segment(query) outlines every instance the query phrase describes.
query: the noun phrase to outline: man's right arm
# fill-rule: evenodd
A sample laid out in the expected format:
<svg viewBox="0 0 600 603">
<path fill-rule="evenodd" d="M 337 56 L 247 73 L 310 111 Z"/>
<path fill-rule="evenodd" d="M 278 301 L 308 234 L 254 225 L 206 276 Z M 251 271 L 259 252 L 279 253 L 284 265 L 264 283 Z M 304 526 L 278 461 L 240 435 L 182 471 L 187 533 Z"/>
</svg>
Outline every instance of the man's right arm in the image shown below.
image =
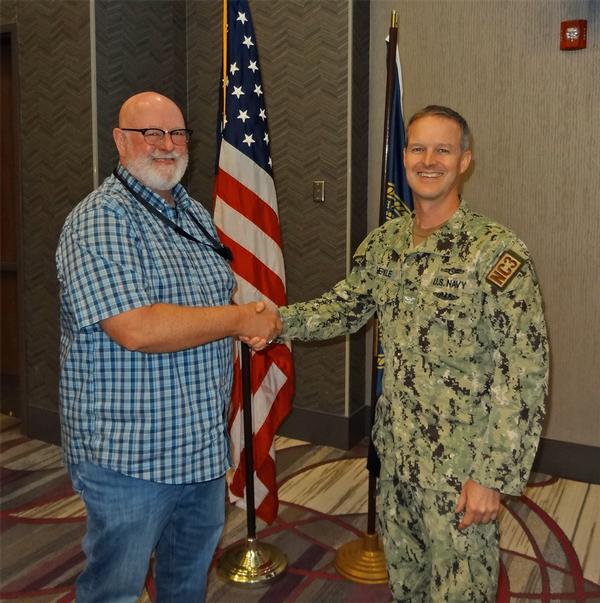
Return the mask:
<svg viewBox="0 0 600 603">
<path fill-rule="evenodd" d="M 279 308 L 280 315 L 283 323 L 282 338 L 305 340 L 324 340 L 356 332 L 367 322 L 374 312 L 374 304 L 371 298 L 356 294 L 348 285 L 348 281 L 342 281 L 331 290 L 316 299 Z"/>
<path fill-rule="evenodd" d="M 354 255 L 352 268 L 347 277 L 339 282 L 331 289 L 318 298 L 309 301 L 297 303 L 279 309 L 283 324 L 282 338 L 305 340 L 323 340 L 356 332 L 363 326 L 375 312 L 375 292 L 378 286 L 377 273 L 377 265 L 383 252 L 389 247 L 390 236 L 385 229 L 379 228 L 369 234 L 358 247 Z"/>
<path fill-rule="evenodd" d="M 369 320 L 375 310 L 374 288 L 377 287 L 373 264 L 374 259 L 373 246 L 378 250 L 386 248 L 385 233 L 379 229 L 369 235 L 356 250 L 353 267 L 349 275 L 320 297 L 305 302 L 301 302 L 278 308 L 283 325 L 280 339 L 315 340 L 324 340 L 358 331 Z M 270 344 L 268 339 L 252 338 L 241 338 L 257 352 Z"/>
<path fill-rule="evenodd" d="M 347 279 L 339 282 L 329 291 L 318 298 L 277 308 L 282 325 L 280 339 L 290 340 L 294 339 L 306 341 L 331 339 L 338 336 L 356 332 L 367 322 L 374 312 L 375 304 L 364 276 L 359 268 L 355 268 Z M 268 346 L 275 337 L 252 337 L 242 336 L 241 340 L 258 352 Z"/>
<path fill-rule="evenodd" d="M 169 304 L 155 304 L 126 311 L 101 321 L 100 325 L 110 338 L 129 350 L 151 353 L 164 353 L 184 350 L 227 337 L 259 337 L 268 340 L 274 338 L 282 328 L 277 312 L 272 309 L 266 308 L 263 302 L 240 305 L 232 305 L 212 307 L 192 307 Z"/>
</svg>

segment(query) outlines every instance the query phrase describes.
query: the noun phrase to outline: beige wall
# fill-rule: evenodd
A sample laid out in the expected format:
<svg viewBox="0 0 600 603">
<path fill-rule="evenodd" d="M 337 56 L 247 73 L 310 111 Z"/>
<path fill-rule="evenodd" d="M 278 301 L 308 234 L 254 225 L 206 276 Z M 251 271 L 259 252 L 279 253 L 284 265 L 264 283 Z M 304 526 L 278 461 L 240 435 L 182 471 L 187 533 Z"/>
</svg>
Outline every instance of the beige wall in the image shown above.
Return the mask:
<svg viewBox="0 0 600 603">
<path fill-rule="evenodd" d="M 399 48 L 403 71 L 405 118 L 428 103 L 451 105 L 465 116 L 473 129 L 475 166 L 464 188 L 464 197 L 472 207 L 514 229 L 526 243 L 533 255 L 543 290 L 552 349 L 551 395 L 544 436 L 550 439 L 594 446 L 600 446 L 600 368 L 598 364 L 600 330 L 598 313 L 600 292 L 600 178 L 598 142 L 600 138 L 600 1 L 567 0 L 395 0 L 371 0 L 369 203 L 370 228 L 377 223 L 385 67 L 384 42 L 392 9 L 399 11 Z M 588 49 L 569 52 L 559 52 L 560 21 L 569 19 L 588 19 Z"/>
</svg>

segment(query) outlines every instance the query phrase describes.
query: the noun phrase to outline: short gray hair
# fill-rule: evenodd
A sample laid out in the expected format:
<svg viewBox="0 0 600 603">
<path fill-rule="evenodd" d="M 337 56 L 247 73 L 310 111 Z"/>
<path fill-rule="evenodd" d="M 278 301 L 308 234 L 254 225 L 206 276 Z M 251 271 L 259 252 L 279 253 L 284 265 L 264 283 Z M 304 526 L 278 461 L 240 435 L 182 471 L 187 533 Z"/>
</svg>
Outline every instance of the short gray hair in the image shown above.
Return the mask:
<svg viewBox="0 0 600 603">
<path fill-rule="evenodd" d="M 448 107 L 437 105 L 429 105 L 414 114 L 407 123 L 407 131 L 413 123 L 419 119 L 429 116 L 435 116 L 444 117 L 453 120 L 459 125 L 461 132 L 461 141 L 460 143 L 461 151 L 464 152 L 470 148 L 471 144 L 471 135 L 469 127 L 466 121 L 459 113 Z M 408 135 L 405 140 L 408 142 Z"/>
</svg>

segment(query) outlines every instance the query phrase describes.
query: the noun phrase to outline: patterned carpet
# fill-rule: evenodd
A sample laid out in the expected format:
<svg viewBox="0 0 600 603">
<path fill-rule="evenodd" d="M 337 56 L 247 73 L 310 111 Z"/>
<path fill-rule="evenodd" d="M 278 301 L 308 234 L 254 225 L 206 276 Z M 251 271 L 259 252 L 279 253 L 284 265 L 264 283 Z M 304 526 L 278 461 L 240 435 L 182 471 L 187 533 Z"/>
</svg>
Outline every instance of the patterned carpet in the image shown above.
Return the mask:
<svg viewBox="0 0 600 603">
<path fill-rule="evenodd" d="M 340 545 L 360 536 L 366 525 L 365 504 L 368 477 L 364 468 L 364 447 L 343 451 L 280 438 L 278 442 L 278 469 L 281 503 L 279 518 L 272 526 L 257 525 L 259 539 L 276 546 L 288 556 L 288 570 L 276 581 L 258 588 L 241 589 L 221 580 L 213 568 L 209 581 L 207 602 L 322 603 L 375 603 L 392 601 L 387 585 L 359 585 L 342 578 L 334 569 L 335 552 Z M 57 447 L 23 437 L 13 419 L 1 416 L 0 431 L 1 523 L 0 600 L 39 603 L 65 603 L 74 601 L 74 580 L 85 562 L 79 546 L 85 526 L 85 511 L 77 496 L 73 494 Z M 506 501 L 501 518 L 502 569 L 497 602 L 502 603 L 528 601 L 600 602 L 600 486 L 537 475 L 523 497 Z M 246 539 L 245 511 L 227 504 L 227 525 L 217 556 L 230 544 Z M 141 602 L 152 602 L 153 582 L 150 574 Z"/>
</svg>

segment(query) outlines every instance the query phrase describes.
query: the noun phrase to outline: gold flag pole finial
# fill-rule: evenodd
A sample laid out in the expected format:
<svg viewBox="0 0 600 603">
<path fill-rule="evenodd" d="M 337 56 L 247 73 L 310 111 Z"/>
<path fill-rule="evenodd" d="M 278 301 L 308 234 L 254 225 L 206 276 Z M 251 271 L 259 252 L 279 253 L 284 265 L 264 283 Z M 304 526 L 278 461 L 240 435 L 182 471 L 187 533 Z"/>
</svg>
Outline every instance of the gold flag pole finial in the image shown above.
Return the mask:
<svg viewBox="0 0 600 603">
<path fill-rule="evenodd" d="M 389 25 L 393 28 L 397 28 L 398 24 L 398 19 L 396 10 L 392 10 L 391 13 L 391 25 Z"/>
</svg>

